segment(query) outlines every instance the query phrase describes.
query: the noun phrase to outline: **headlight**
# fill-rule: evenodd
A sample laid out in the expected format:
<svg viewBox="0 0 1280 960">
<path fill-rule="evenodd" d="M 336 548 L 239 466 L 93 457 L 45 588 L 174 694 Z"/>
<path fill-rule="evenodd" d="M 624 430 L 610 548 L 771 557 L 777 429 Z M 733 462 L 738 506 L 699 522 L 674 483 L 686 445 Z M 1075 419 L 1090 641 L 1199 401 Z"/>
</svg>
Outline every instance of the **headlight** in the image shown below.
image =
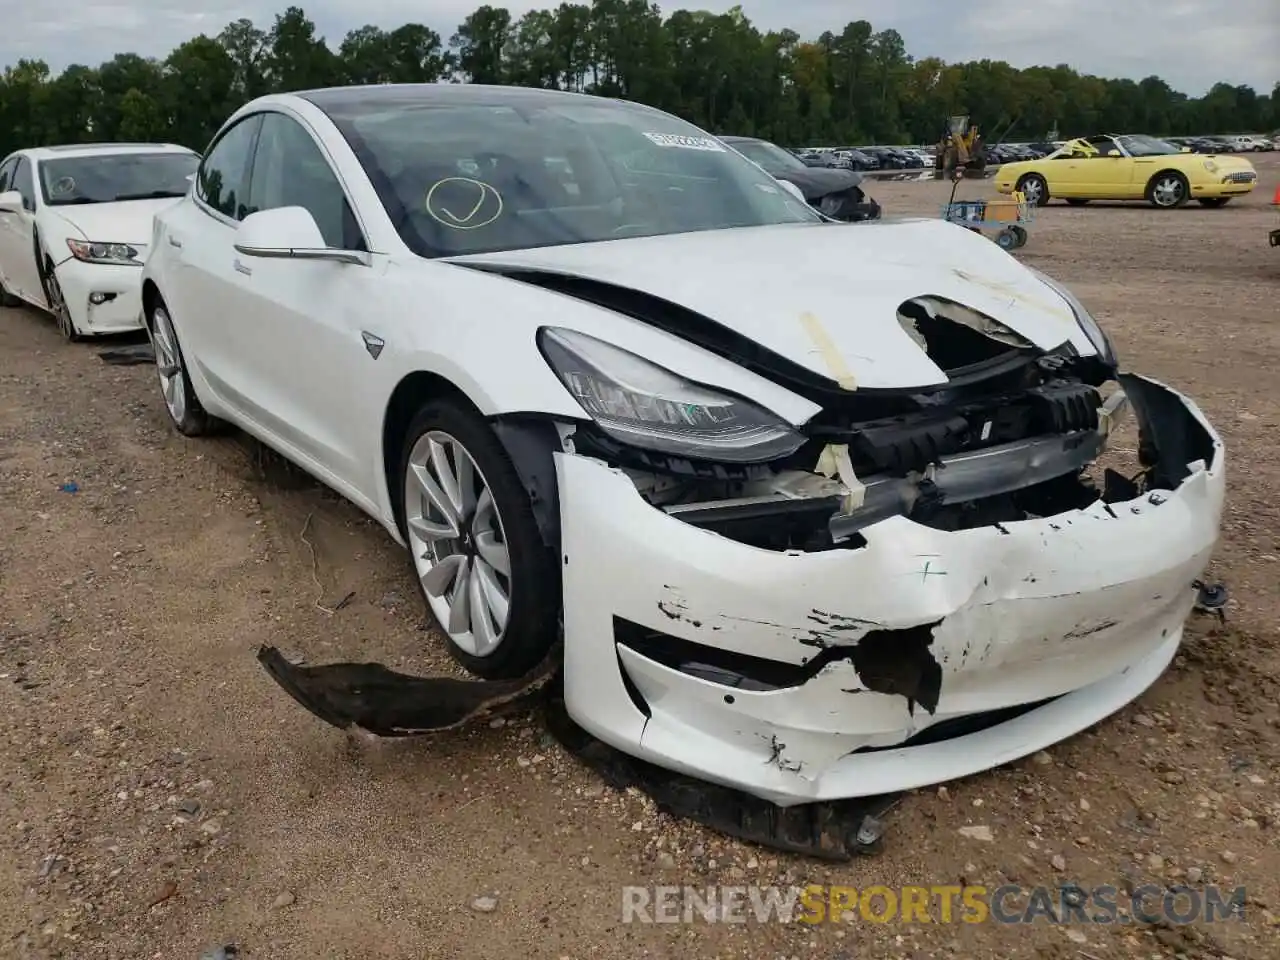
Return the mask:
<svg viewBox="0 0 1280 960">
<path fill-rule="evenodd" d="M 804 437 L 774 414 L 749 401 L 689 381 L 634 354 L 587 335 L 562 328 L 542 328 L 539 339 L 544 357 L 571 393 L 607 435 L 632 446 L 694 459 L 739 463 L 765 462 L 791 454 L 804 443 Z"/>
<path fill-rule="evenodd" d="M 820 212 L 828 216 L 833 216 L 839 212 L 843 204 L 843 196 L 840 194 L 829 194 L 821 198 L 819 205 Z"/>
<path fill-rule="evenodd" d="M 142 266 L 142 261 L 138 259 L 139 250 L 126 243 L 85 241 L 74 239 L 67 239 L 66 243 L 72 254 L 78 260 L 89 263 Z"/>
<path fill-rule="evenodd" d="M 1111 366 L 1115 366 L 1117 362 L 1114 349 L 1108 337 L 1088 311 L 1070 291 L 1048 276 L 1033 268 L 1029 268 L 1038 278 L 1062 297 L 1071 308 L 1079 325 L 1095 348 L 1100 359 Z"/>
</svg>

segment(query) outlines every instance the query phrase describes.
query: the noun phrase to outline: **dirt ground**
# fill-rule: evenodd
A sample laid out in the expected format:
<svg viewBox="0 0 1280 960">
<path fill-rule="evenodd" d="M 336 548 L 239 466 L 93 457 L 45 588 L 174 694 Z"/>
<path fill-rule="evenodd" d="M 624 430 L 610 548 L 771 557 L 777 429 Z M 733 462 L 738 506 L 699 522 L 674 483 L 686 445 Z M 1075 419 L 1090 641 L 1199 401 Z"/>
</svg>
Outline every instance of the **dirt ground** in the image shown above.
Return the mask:
<svg viewBox="0 0 1280 960">
<path fill-rule="evenodd" d="M 274 686 L 253 658 L 262 642 L 317 662 L 358 657 L 425 674 L 453 671 L 418 604 L 406 562 L 381 530 L 334 496 L 265 463 L 243 439 L 186 440 L 169 429 L 152 368 L 106 365 L 92 346 L 62 344 L 48 319 L 31 310 L 0 310 L 0 853 L 0 957 L 193 960 L 220 944 L 256 960 L 746 958 L 963 957 L 971 958 L 1280 957 L 1280 802 L 1280 514 L 1275 430 L 1280 426 L 1280 251 L 1266 245 L 1280 214 L 1268 204 L 1280 178 L 1280 154 L 1259 157 L 1259 189 L 1221 210 L 1158 211 L 1134 204 L 1042 209 L 1020 257 L 1069 284 L 1109 330 L 1128 365 L 1196 396 L 1228 443 L 1230 496 L 1213 574 L 1233 591 L 1225 628 L 1201 616 L 1174 667 L 1141 700 L 1092 731 L 1016 765 L 908 796 L 889 815 L 884 853 L 835 867 L 752 848 L 657 814 L 643 797 L 607 790 L 547 737 L 536 714 L 457 735 L 395 743 L 359 743 L 312 718 Z M 1188 926 L 908 923 L 622 924 L 622 887 L 660 884 L 958 884 L 1219 884 L 1248 887 L 1245 920 Z M 890 183 L 872 191 L 889 211 L 937 215 L 945 185 Z"/>
</svg>

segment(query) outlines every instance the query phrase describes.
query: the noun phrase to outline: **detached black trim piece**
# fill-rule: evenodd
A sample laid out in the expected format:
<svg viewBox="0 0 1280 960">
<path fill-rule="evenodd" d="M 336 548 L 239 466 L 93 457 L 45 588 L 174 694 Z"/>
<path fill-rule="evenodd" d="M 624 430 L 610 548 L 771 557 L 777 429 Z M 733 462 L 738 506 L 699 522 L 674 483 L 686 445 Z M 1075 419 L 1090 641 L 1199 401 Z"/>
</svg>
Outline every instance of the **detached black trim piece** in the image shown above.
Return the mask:
<svg viewBox="0 0 1280 960">
<path fill-rule="evenodd" d="M 847 800 L 818 802 L 781 807 L 753 795 L 677 773 L 623 753 L 588 734 L 570 719 L 558 690 L 549 698 L 547 713 L 548 730 L 563 747 L 617 791 L 633 787 L 650 796 L 661 813 L 689 820 L 721 833 L 768 848 L 834 862 L 845 862 L 856 856 L 878 853 L 882 845 L 879 819 L 903 796 L 899 793 Z"/>
<path fill-rule="evenodd" d="M 354 728 L 385 737 L 398 737 L 454 729 L 504 708 L 513 709 L 538 694 L 559 668 L 562 658 L 558 644 L 541 663 L 523 678 L 504 681 L 462 680 L 449 677 L 421 677 L 398 673 L 378 663 L 341 663 L 313 666 L 291 663 L 273 646 L 260 647 L 257 658 L 269 675 L 299 704 L 325 722 L 344 730 Z"/>
<path fill-rule="evenodd" d="M 535 520 L 544 543 L 558 554 L 560 542 L 559 501 L 554 454 L 561 446 L 555 424 L 543 416 L 515 414 L 493 418 L 491 425 L 508 455 L 529 497 Z"/>
<path fill-rule="evenodd" d="M 1215 460 L 1215 446 L 1212 436 L 1188 410 L 1181 399 L 1166 389 L 1133 374 L 1120 374 L 1117 378 L 1136 414 L 1140 431 L 1139 458 L 1143 466 L 1149 468 L 1148 488 L 1175 490 L 1190 474 L 1189 464 L 1202 459 L 1207 467 L 1213 467 Z"/>
</svg>

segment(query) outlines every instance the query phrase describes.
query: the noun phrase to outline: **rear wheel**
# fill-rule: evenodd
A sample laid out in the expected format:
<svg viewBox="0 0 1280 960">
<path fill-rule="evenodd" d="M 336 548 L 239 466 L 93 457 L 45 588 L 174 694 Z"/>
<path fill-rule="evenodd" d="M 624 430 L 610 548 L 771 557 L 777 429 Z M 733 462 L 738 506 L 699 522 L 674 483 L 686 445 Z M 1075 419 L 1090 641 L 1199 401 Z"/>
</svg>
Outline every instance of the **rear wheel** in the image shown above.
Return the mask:
<svg viewBox="0 0 1280 960">
<path fill-rule="evenodd" d="M 1016 189 L 1023 194 L 1027 202 L 1033 206 L 1044 206 L 1048 203 L 1050 196 L 1047 182 L 1040 174 L 1025 174 L 1017 183 Z"/>
<path fill-rule="evenodd" d="M 1185 205 L 1189 198 L 1189 186 L 1185 176 L 1177 171 L 1162 171 L 1154 176 L 1148 184 L 1147 199 L 1155 208 L 1170 209 Z"/>
<path fill-rule="evenodd" d="M 503 446 L 485 420 L 460 402 L 440 399 L 424 405 L 406 433 L 401 459 L 403 499 L 401 523 L 422 594 L 445 638 L 449 653 L 469 671 L 487 679 L 518 678 L 542 661 L 559 634 L 559 562 L 542 540 L 529 498 Z"/>
<path fill-rule="evenodd" d="M 1198 198 L 1198 203 L 1203 206 L 1209 208 L 1219 208 L 1226 205 L 1231 198 L 1227 197 L 1220 197 L 1218 198 Z"/>
<path fill-rule="evenodd" d="M 199 436 L 212 432 L 221 422 L 206 413 L 194 391 L 172 319 L 164 302 L 158 300 L 151 309 L 149 323 L 161 390 L 166 409 L 176 429 L 186 436 Z"/>
</svg>

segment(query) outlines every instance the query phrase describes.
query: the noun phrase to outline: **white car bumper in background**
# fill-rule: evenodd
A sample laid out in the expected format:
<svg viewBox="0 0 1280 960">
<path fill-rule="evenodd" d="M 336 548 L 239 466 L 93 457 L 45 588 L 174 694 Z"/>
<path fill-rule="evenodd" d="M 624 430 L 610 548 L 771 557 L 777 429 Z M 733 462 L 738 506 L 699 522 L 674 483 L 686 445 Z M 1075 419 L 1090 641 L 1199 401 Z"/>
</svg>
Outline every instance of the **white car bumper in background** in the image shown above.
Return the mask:
<svg viewBox="0 0 1280 960">
<path fill-rule="evenodd" d="M 57 266 L 55 272 L 78 333 L 86 336 L 127 332 L 140 329 L 142 269 L 132 266 L 88 263 L 71 258 Z"/>
<path fill-rule="evenodd" d="M 556 454 L 563 554 L 566 707 L 578 725 L 626 753 L 783 804 L 888 793 L 962 776 L 1014 760 L 1086 728 L 1130 701 L 1155 681 L 1173 657 L 1196 596 L 1194 587 L 1216 543 L 1225 490 L 1223 446 L 1192 402 L 1155 383 L 1142 381 L 1157 394 L 1165 415 L 1211 439 L 1212 464 L 1198 463 L 1177 489 L 1038 519 L 945 533 L 898 516 L 864 529 L 865 546 L 812 553 L 778 552 L 752 547 L 681 521 L 644 501 L 627 475 L 593 458 Z"/>
</svg>

